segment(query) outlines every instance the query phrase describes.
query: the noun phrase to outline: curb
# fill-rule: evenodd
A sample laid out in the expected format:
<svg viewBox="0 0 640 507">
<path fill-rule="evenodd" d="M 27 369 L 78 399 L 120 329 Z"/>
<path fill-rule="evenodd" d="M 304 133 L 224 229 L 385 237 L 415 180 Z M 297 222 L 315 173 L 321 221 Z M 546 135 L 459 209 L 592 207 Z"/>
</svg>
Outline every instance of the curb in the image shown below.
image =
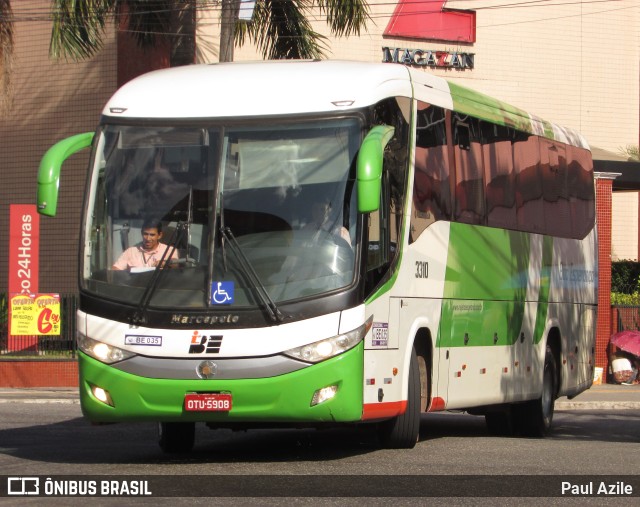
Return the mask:
<svg viewBox="0 0 640 507">
<path fill-rule="evenodd" d="M 30 391 L 15 390 L 17 391 L 0 389 L 0 405 L 17 403 L 28 404 L 46 404 L 79 405 L 80 401 L 78 394 L 76 390 L 53 391 L 44 390 Z M 640 401 L 605 401 L 601 400 L 581 401 L 569 400 L 565 399 L 556 400 L 555 407 L 555 411 L 596 410 L 640 410 Z"/>
<path fill-rule="evenodd" d="M 22 403 L 25 404 L 80 404 L 79 393 L 78 388 L 0 388 L 0 404 Z"/>
<path fill-rule="evenodd" d="M 29 399 L 21 398 L 16 398 L 12 399 L 0 399 L 0 405 L 3 404 L 21 403 L 22 404 L 67 404 L 80 405 L 80 399 L 56 398 L 35 398 Z"/>
<path fill-rule="evenodd" d="M 640 410 L 640 402 L 632 401 L 590 401 L 586 402 L 572 401 L 564 401 L 555 403 L 555 411 L 586 410 Z"/>
</svg>

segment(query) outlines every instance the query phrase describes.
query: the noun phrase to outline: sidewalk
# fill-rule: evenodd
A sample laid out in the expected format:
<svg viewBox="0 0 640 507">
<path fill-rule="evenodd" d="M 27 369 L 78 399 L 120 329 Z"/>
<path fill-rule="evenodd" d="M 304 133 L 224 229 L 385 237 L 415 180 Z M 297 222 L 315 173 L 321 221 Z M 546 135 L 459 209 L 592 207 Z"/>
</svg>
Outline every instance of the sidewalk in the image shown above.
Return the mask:
<svg viewBox="0 0 640 507">
<path fill-rule="evenodd" d="M 555 409 L 559 411 L 566 410 L 605 410 L 640 409 L 640 385 L 630 385 L 603 384 L 592 386 L 590 389 L 570 400 L 563 396 L 556 401 Z"/>
<path fill-rule="evenodd" d="M 640 385 L 628 386 L 624 385 L 604 384 L 594 386 L 571 400 L 563 396 L 556 401 L 555 407 L 556 411 L 579 410 L 626 410 L 631 409 L 640 410 Z M 49 403 L 70 404 L 79 404 L 78 388 L 0 388 L 0 404 L 9 403 L 24 403 L 45 404 Z"/>
<path fill-rule="evenodd" d="M 0 404 L 9 403 L 24 403 L 45 404 L 49 403 L 66 404 L 80 404 L 78 388 L 0 388 Z"/>
</svg>

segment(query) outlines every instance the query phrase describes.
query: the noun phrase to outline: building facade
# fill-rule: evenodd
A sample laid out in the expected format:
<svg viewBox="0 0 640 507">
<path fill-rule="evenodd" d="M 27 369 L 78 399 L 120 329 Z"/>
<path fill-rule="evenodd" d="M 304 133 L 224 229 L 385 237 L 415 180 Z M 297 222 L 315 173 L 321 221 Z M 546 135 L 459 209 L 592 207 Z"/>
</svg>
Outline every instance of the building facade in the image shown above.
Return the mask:
<svg viewBox="0 0 640 507">
<path fill-rule="evenodd" d="M 616 218 L 612 225 L 612 246 L 611 253 L 612 261 L 616 261 L 629 260 L 637 262 L 638 258 L 639 238 L 638 224 L 640 200 L 640 191 L 624 191 L 622 192 L 614 192 L 612 196 L 612 216 Z"/>
<path fill-rule="evenodd" d="M 370 21 L 359 37 L 332 38 L 321 12 L 316 13 L 312 28 L 327 37 L 327 58 L 374 62 L 391 61 L 398 48 L 399 65 L 413 60 L 411 65 L 495 97 L 545 119 L 580 131 L 592 145 L 614 153 L 628 145 L 637 145 L 639 139 L 640 3 L 635 0 L 608 2 L 552 0 L 541 2 L 506 2 L 502 0 L 396 1 L 370 0 Z M 198 21 L 197 56 L 199 62 L 217 62 L 217 43 L 219 36 L 219 8 L 200 8 Z M 262 59 L 255 46 L 249 44 L 235 50 L 235 61 Z"/>
<path fill-rule="evenodd" d="M 14 21 L 14 57 L 11 80 L 10 105 L 0 118 L 0 236 L 4 251 L 0 258 L 0 293 L 7 291 L 8 269 L 9 204 L 35 204 L 37 169 L 42 156 L 48 148 L 58 140 L 76 133 L 94 130 L 102 107 L 116 87 L 116 43 L 113 29 L 106 36 L 104 49 L 95 59 L 81 63 L 51 60 L 48 55 L 51 32 L 50 2 L 43 0 L 23 0 L 13 3 Z M 80 229 L 79 224 L 86 174 L 86 155 L 72 157 L 65 168 L 60 188 L 60 201 L 58 217 L 50 221 L 41 220 L 40 249 L 40 290 L 44 292 L 71 293 L 77 291 L 77 247 Z"/>
</svg>

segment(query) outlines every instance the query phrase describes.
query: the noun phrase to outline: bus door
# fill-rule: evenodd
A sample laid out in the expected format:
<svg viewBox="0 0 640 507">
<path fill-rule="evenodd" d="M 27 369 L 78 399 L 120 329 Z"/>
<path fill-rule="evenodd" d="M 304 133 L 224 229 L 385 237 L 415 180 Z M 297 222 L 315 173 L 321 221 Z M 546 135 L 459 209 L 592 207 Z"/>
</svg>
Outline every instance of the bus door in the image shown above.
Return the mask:
<svg viewBox="0 0 640 507">
<path fill-rule="evenodd" d="M 440 347 L 432 347 L 431 352 L 427 349 L 431 346 L 426 333 L 430 333 L 437 328 L 437 323 L 440 310 L 441 300 L 418 297 L 391 297 L 389 305 L 389 347 L 398 348 L 400 353 L 399 357 L 406 359 L 411 350 L 414 339 L 421 342 L 416 346 L 418 353 L 423 353 L 428 361 L 428 355 L 433 355 L 427 365 L 426 374 L 428 378 L 422 380 L 430 385 L 424 387 L 426 394 L 428 387 L 432 410 L 443 409 L 446 403 L 449 380 L 449 363 L 446 358 L 449 349 Z M 432 336 L 434 342 L 437 336 Z"/>
</svg>

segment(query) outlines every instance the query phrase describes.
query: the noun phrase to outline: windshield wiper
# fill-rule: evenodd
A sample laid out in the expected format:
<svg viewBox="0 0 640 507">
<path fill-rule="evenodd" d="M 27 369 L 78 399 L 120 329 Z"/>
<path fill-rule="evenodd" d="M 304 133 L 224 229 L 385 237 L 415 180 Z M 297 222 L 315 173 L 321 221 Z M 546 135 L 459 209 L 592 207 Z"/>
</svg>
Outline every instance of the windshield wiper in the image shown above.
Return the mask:
<svg viewBox="0 0 640 507">
<path fill-rule="evenodd" d="M 238 264 L 245 275 L 249 280 L 251 286 L 269 314 L 271 320 L 278 322 L 282 322 L 285 318 L 274 301 L 270 297 L 266 288 L 255 271 L 253 267 L 242 250 L 230 228 L 224 226 L 224 221 L 222 215 L 224 210 L 221 210 L 221 224 L 220 231 L 222 235 L 223 248 L 222 248 L 224 257 L 224 243 L 226 239 L 238 260 Z"/>
<path fill-rule="evenodd" d="M 178 222 L 175 230 L 169 240 L 168 244 L 154 270 L 150 280 L 146 287 L 136 310 L 132 316 L 131 321 L 132 324 L 142 324 L 146 322 L 146 314 L 150 301 L 162 275 L 166 269 L 176 250 L 177 246 L 180 242 L 188 229 L 188 223 L 184 222 Z"/>
</svg>

